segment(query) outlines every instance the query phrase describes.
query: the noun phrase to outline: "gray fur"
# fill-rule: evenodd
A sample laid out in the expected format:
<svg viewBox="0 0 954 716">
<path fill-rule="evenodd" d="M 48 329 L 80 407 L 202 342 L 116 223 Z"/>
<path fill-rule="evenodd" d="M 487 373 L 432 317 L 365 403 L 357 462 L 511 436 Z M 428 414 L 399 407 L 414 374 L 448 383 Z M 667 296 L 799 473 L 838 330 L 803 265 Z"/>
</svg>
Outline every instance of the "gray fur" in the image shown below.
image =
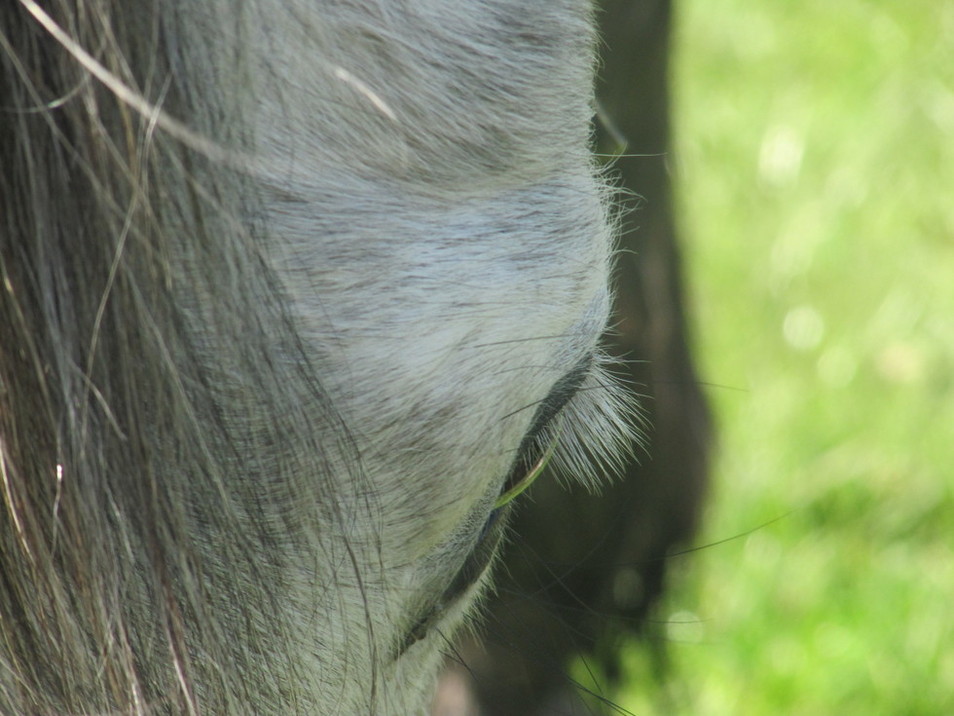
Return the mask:
<svg viewBox="0 0 954 716">
<path fill-rule="evenodd" d="M 0 713 L 425 713 L 442 654 L 480 589 L 475 585 L 420 642 L 400 651 L 418 612 L 440 593 L 476 542 L 538 403 L 561 377 L 594 352 L 607 318 L 611 237 L 607 193 L 588 152 L 594 41 L 585 0 L 196 0 L 19 2 L 0 7 L 0 479 Z M 611 457 L 627 439 L 627 420 L 598 356 L 582 389 L 564 410 L 557 461 L 574 473 L 595 453 Z"/>
</svg>

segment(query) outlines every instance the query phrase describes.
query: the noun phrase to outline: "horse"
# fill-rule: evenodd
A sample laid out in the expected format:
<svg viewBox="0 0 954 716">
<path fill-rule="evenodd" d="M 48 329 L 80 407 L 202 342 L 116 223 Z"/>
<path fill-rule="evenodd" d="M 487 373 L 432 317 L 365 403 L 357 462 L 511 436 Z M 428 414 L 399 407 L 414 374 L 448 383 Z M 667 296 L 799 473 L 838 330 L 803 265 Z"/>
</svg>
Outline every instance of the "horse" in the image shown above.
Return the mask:
<svg viewBox="0 0 954 716">
<path fill-rule="evenodd" d="M 203 0 L 11 0 L 0 12 L 0 713 L 224 713 L 425 714 L 444 655 L 481 600 L 515 497 L 547 467 L 591 486 L 626 462 L 637 438 L 638 413 L 612 373 L 602 337 L 610 321 L 614 237 L 620 222 L 616 191 L 591 147 L 596 49 L 593 9 L 587 0 Z"/>
</svg>

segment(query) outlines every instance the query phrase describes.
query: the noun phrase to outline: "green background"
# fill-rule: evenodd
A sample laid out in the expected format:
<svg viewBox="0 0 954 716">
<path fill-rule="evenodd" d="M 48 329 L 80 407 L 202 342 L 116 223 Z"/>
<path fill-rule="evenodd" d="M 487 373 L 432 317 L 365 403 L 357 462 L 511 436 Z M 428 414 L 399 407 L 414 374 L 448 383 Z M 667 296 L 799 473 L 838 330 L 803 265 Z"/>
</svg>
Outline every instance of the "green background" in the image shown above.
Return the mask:
<svg viewBox="0 0 954 716">
<path fill-rule="evenodd" d="M 677 4 L 674 71 L 678 213 L 685 244 L 695 350 L 716 416 L 719 435 L 712 493 L 698 552 L 678 558 L 670 595 L 658 613 L 669 652 L 669 670 L 661 677 L 645 645 L 627 649 L 625 688 L 615 697 L 621 706 L 637 714 L 954 714 L 954 0 L 764 2 L 760 0 L 680 0 Z"/>
</svg>

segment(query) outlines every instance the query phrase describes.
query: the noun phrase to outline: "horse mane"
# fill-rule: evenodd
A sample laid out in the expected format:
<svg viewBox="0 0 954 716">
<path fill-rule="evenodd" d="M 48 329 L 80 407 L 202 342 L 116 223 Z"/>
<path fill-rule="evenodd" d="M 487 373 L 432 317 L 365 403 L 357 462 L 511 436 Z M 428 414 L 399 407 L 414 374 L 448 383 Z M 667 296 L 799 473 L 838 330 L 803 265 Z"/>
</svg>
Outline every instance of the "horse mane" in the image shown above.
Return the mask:
<svg viewBox="0 0 954 716">
<path fill-rule="evenodd" d="M 290 368 L 275 365 L 263 338 L 286 340 L 288 353 L 299 351 L 290 333 L 279 329 L 288 318 L 263 266 L 256 263 L 255 239 L 248 230 L 236 230 L 242 176 L 226 176 L 217 162 L 157 127 L 157 117 L 177 114 L 198 118 L 202 131 L 230 143 L 229 123 L 210 117 L 174 65 L 178 60 L 160 16 L 163 3 L 137 3 L 134 12 L 119 12 L 123 2 L 52 3 L 47 18 L 96 55 L 96 62 L 156 111 L 147 115 L 95 79 L 70 49 L 39 26 L 31 3 L 5 3 L 0 15 L 0 411 L 0 713 L 162 712 L 233 711 L 294 696 L 295 667 L 274 645 L 286 628 L 273 597 L 283 580 L 281 564 L 244 559 L 244 551 L 259 552 L 277 540 L 306 540 L 267 506 L 285 501 L 279 476 L 292 472 L 273 447 L 287 434 L 301 435 L 295 401 L 281 385 Z M 240 408 L 288 416 L 270 429 L 232 430 L 235 394 L 221 401 L 207 363 L 195 357 L 227 343 L 243 347 L 223 358 L 221 369 L 242 376 Z M 204 305 L 211 337 L 190 334 L 182 313 Z M 240 316 L 261 317 L 263 296 L 276 323 L 267 329 L 242 325 Z M 271 475 L 270 484 L 236 483 L 227 473 L 238 464 L 246 474 Z M 241 642 L 218 615 L 225 604 L 230 621 L 244 623 Z M 321 426 L 311 424 L 311 452 L 322 454 Z M 207 267 L 205 274 L 181 275 L 181 266 Z M 321 389 L 309 378 L 314 403 L 322 403 Z M 218 560 L 208 560 L 205 542 L 216 545 Z M 264 466 L 261 455 L 279 456 Z"/>
</svg>

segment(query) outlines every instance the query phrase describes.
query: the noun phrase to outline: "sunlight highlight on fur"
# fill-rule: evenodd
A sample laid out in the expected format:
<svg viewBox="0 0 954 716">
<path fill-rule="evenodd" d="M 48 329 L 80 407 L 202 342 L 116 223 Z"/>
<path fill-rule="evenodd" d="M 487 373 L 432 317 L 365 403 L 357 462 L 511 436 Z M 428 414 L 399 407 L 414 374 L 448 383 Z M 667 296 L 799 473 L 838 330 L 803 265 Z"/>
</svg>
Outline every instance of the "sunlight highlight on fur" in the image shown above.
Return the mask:
<svg viewBox="0 0 954 716">
<path fill-rule="evenodd" d="M 564 480 L 580 482 L 591 491 L 598 491 L 601 483 L 618 476 L 625 462 L 643 441 L 641 410 L 608 367 L 613 360 L 599 350 L 579 390 L 563 410 L 559 433 L 556 437 L 557 447 L 551 464 L 557 476 Z"/>
</svg>

